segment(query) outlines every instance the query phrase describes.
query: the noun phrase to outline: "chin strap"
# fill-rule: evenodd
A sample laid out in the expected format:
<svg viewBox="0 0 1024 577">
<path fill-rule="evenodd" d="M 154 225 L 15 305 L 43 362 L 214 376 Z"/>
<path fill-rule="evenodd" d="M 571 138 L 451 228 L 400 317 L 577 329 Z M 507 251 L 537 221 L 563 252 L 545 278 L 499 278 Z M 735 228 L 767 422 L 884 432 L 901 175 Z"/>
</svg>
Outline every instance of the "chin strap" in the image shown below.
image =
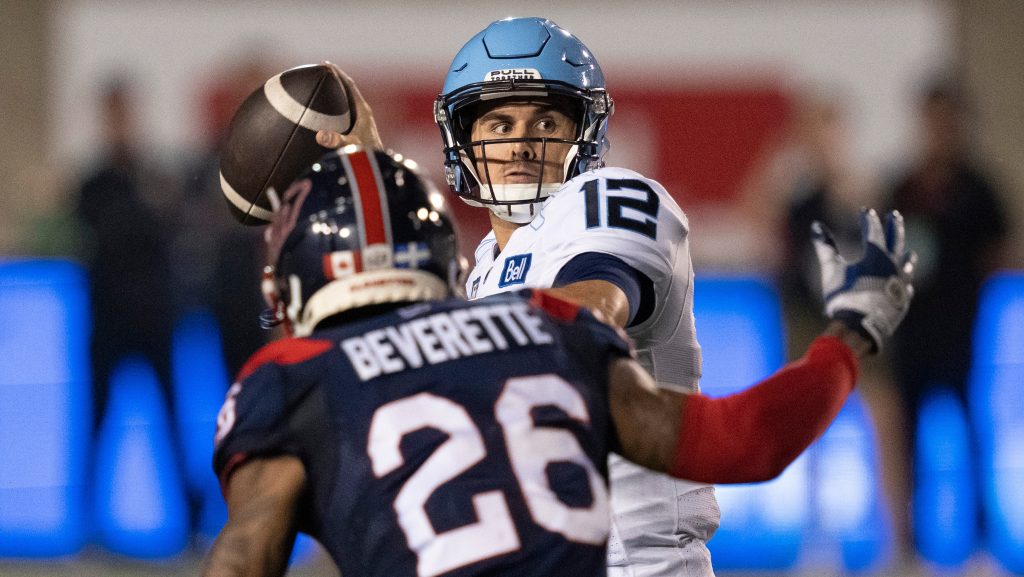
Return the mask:
<svg viewBox="0 0 1024 577">
<path fill-rule="evenodd" d="M 283 306 L 279 306 L 276 308 L 268 308 L 263 310 L 259 315 L 259 322 L 262 329 L 269 330 L 281 324 L 285 321 L 286 317 Z"/>
<path fill-rule="evenodd" d="M 563 183 L 546 183 L 539 186 L 535 184 L 510 184 L 481 186 L 481 201 L 477 206 L 486 206 L 498 217 L 509 222 L 520 224 L 527 224 L 536 216 L 539 205 L 543 203 L 546 198 L 555 194 L 561 187 Z M 489 193 L 487 200 L 483 195 L 485 190 Z M 519 201 L 515 204 L 504 204 L 510 201 Z M 489 200 L 504 203 L 498 204 L 486 201 Z"/>
</svg>

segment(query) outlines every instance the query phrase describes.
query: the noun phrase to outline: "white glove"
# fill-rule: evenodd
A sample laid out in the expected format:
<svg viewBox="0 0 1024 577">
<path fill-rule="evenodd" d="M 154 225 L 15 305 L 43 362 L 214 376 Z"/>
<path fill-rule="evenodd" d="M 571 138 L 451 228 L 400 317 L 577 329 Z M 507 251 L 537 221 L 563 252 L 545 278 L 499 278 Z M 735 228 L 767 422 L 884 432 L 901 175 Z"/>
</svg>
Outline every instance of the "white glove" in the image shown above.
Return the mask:
<svg viewBox="0 0 1024 577">
<path fill-rule="evenodd" d="M 831 319 L 842 321 L 850 328 L 859 331 L 873 341 L 873 352 L 880 351 L 884 343 L 893 333 L 906 314 L 913 294 L 912 277 L 917 254 L 906 250 L 903 217 L 895 210 L 886 215 L 884 232 L 877 213 L 873 210 L 863 209 L 860 216 L 864 253 L 860 261 L 850 264 L 839 254 L 837 246 L 831 234 L 825 226 L 816 221 L 812 224 L 812 239 L 821 268 L 822 284 L 826 315 Z"/>
</svg>

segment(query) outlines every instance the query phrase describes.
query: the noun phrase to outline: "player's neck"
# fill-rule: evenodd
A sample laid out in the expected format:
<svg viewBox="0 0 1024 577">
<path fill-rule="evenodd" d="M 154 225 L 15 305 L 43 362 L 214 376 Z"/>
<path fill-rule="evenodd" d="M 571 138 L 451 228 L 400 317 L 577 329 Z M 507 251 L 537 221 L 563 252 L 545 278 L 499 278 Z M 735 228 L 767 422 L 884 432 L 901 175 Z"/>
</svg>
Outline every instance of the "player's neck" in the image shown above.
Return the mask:
<svg viewBox="0 0 1024 577">
<path fill-rule="evenodd" d="M 523 224 L 514 223 L 504 220 L 492 213 L 489 213 L 492 229 L 495 235 L 499 250 L 503 250 L 512 235 Z"/>
</svg>

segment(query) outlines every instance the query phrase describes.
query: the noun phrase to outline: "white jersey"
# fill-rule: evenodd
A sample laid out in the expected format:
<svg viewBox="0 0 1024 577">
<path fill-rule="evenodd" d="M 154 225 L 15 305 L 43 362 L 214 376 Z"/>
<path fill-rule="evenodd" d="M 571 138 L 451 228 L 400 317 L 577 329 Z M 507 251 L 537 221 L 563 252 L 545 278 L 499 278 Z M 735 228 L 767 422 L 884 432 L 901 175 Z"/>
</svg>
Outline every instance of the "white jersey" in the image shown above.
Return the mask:
<svg viewBox="0 0 1024 577">
<path fill-rule="evenodd" d="M 604 168 L 582 174 L 567 182 L 544 202 L 538 215 L 530 223 L 517 229 L 499 253 L 493 232 L 483 239 L 475 252 L 475 266 L 467 280 L 467 294 L 474 299 L 521 288 L 550 288 L 563 267 L 574 257 L 587 251 L 614 255 L 652 280 L 655 304 L 643 320 L 626 331 L 636 346 L 639 361 L 663 387 L 697 393 L 701 367 L 701 352 L 696 338 L 693 311 L 693 273 L 688 244 L 688 220 L 680 208 L 660 184 L 626 168 Z M 609 547 L 609 575 L 652 576 L 657 575 L 712 576 L 709 553 L 704 545 L 718 527 L 719 513 L 713 488 L 651 472 L 614 455 L 610 460 L 613 524 Z"/>
</svg>

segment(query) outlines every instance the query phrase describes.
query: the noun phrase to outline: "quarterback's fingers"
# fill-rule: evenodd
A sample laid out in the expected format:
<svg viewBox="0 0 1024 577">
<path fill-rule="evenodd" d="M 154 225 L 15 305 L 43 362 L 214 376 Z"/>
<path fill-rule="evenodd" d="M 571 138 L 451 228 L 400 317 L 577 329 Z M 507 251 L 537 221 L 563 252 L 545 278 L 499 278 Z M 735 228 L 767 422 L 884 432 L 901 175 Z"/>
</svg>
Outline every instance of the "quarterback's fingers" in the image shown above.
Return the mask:
<svg viewBox="0 0 1024 577">
<path fill-rule="evenodd" d="M 822 278 L 825 285 L 830 285 L 834 279 L 841 278 L 841 270 L 845 265 L 845 261 L 838 251 L 836 243 L 830 231 L 821 223 L 816 221 L 811 224 L 812 234 L 812 241 L 821 269 Z"/>
<path fill-rule="evenodd" d="M 812 240 L 816 243 L 823 243 L 832 249 L 833 252 L 838 253 L 838 247 L 831 232 L 824 224 L 819 221 L 813 221 L 811 225 L 811 230 Z"/>
<path fill-rule="evenodd" d="M 345 143 L 344 137 L 339 133 L 332 131 L 322 130 L 317 132 L 316 137 L 316 141 L 320 146 L 331 149 L 336 149 L 342 147 Z"/>
<path fill-rule="evenodd" d="M 873 244 L 884 251 L 886 243 L 885 237 L 881 223 L 877 213 L 874 209 L 862 209 L 860 216 L 861 220 L 861 229 L 862 237 L 865 247 L 869 244 Z"/>
<path fill-rule="evenodd" d="M 357 86 L 350 76 L 334 63 L 325 59 L 321 64 L 329 67 L 332 71 L 343 83 L 350 96 L 351 101 L 358 106 L 367 106 L 365 100 L 362 96 Z"/>
<path fill-rule="evenodd" d="M 887 251 L 892 255 L 900 255 L 904 253 L 905 249 L 905 230 L 903 216 L 896 210 L 888 212 L 885 218 L 885 234 Z"/>
<path fill-rule="evenodd" d="M 375 119 L 371 108 L 362 95 L 358 87 L 351 77 L 336 65 L 329 61 L 324 60 L 322 64 L 329 67 L 342 82 L 349 94 L 350 101 L 354 106 L 355 121 L 352 130 L 339 146 L 346 144 L 359 144 L 365 147 L 384 151 L 384 146 L 375 123 Z"/>
<path fill-rule="evenodd" d="M 901 264 L 901 268 L 904 274 L 908 277 L 912 277 L 917 261 L 917 255 L 915 251 L 909 251 L 904 254 Z"/>
</svg>

